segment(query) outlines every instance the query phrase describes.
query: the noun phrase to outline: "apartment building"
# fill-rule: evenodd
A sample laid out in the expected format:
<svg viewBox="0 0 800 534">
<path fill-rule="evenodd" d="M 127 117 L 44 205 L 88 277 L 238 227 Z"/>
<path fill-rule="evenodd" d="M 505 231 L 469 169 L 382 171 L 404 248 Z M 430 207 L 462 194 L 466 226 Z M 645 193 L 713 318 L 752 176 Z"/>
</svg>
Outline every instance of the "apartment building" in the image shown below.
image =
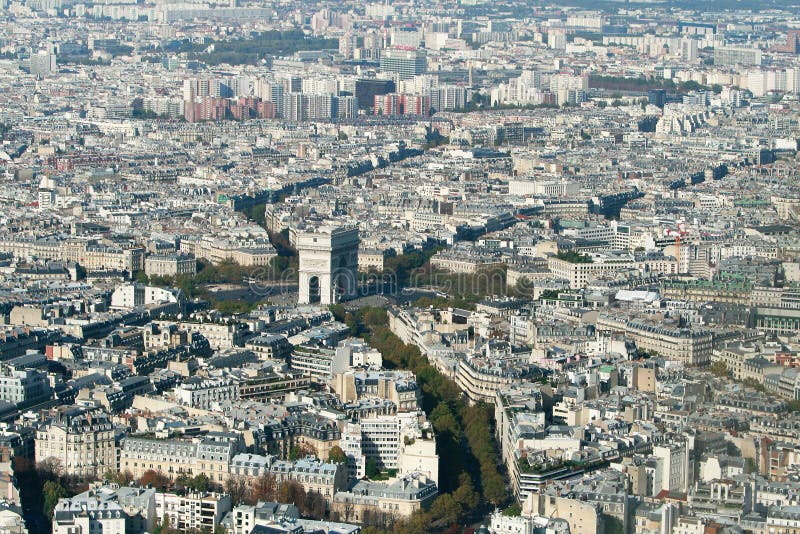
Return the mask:
<svg viewBox="0 0 800 534">
<path fill-rule="evenodd" d="M 310 378 L 300 373 L 284 368 L 278 369 L 272 368 L 260 369 L 254 374 L 248 372 L 248 377 L 239 383 L 238 399 L 243 400 L 269 401 L 274 400 L 282 401 L 290 393 L 310 387 Z"/>
<path fill-rule="evenodd" d="M 439 458 L 436 452 L 434 434 L 430 423 L 421 420 L 418 413 L 414 412 L 360 419 L 359 423 L 347 424 L 341 438 L 341 445 L 348 457 L 349 475 L 351 479 L 362 478 L 364 474 L 361 470 L 368 459 L 375 460 L 379 469 L 395 469 L 400 474 L 416 472 L 424 473 L 427 478 L 434 481 L 438 480 Z"/>
<path fill-rule="evenodd" d="M 604 277 L 614 277 L 628 270 L 637 270 L 637 264 L 632 256 L 626 255 L 613 256 L 593 255 L 590 261 L 583 262 L 569 261 L 553 256 L 548 259 L 548 267 L 554 276 L 568 281 L 571 289 L 579 289 L 585 287 L 590 281 Z"/>
<path fill-rule="evenodd" d="M 601 313 L 595 326 L 599 330 L 605 329 L 615 332 L 623 333 L 634 341 L 639 349 L 647 351 L 653 351 L 664 358 L 682 362 L 691 366 L 702 366 L 710 363 L 713 346 L 713 333 L 708 330 L 664 325 L 660 326 L 632 320 L 615 318 Z"/>
<path fill-rule="evenodd" d="M 208 340 L 209 345 L 211 349 L 216 350 L 229 349 L 235 347 L 241 347 L 247 338 L 248 332 L 245 326 L 240 324 L 235 324 L 208 322 L 191 322 L 186 321 L 177 323 L 179 330 L 184 330 L 190 333 L 198 333 Z M 153 321 L 160 326 L 174 323 L 166 321 Z"/>
<path fill-rule="evenodd" d="M 186 275 L 196 275 L 197 263 L 194 257 L 188 255 L 172 254 L 149 255 L 145 260 L 144 269 L 146 276 L 168 276 L 172 277 Z"/>
<path fill-rule="evenodd" d="M 543 430 L 545 425 L 545 417 L 543 404 L 542 385 L 520 383 L 497 389 L 494 404 L 494 409 L 496 425 L 495 429 L 497 442 L 500 446 L 501 459 L 507 463 L 513 460 L 513 452 L 519 439 L 532 435 L 537 431 Z"/>
<path fill-rule="evenodd" d="M 347 485 L 347 471 L 346 466 L 325 462 L 311 456 L 292 461 L 288 460 L 280 460 L 270 455 L 263 456 L 246 453 L 241 453 L 232 458 L 230 466 L 230 475 L 245 478 L 251 485 L 255 483 L 257 479 L 268 474 L 273 475 L 278 486 L 288 481 L 299 482 L 307 493 L 316 492 L 324 498 L 329 507 L 336 492 L 345 489 Z"/>
<path fill-rule="evenodd" d="M 192 254 L 197 258 L 202 258 L 216 264 L 224 262 L 231 261 L 243 266 L 267 266 L 273 258 L 277 257 L 277 251 L 266 238 L 235 241 L 223 238 L 216 238 L 212 236 L 206 236 L 197 241 L 185 240 L 181 242 L 180 249 L 182 253 Z"/>
<path fill-rule="evenodd" d="M 179 403 L 185 406 L 207 410 L 216 410 L 221 402 L 234 400 L 238 399 L 239 382 L 229 377 L 190 377 L 182 382 L 175 390 L 175 396 Z"/>
<path fill-rule="evenodd" d="M 270 334 L 264 334 L 259 336 L 248 339 L 245 345 L 245 349 L 253 351 L 262 359 L 269 360 L 273 359 L 278 360 L 287 360 L 291 354 L 293 347 L 284 335 Z"/>
<path fill-rule="evenodd" d="M 20 259 L 33 258 L 59 260 L 79 263 L 87 272 L 112 270 L 123 271 L 130 273 L 144 268 L 144 247 L 113 247 L 102 245 L 95 241 L 67 240 L 63 241 L 49 240 L 36 240 L 6 236 L 0 239 L 0 252 L 8 252 Z"/>
<path fill-rule="evenodd" d="M 181 308 L 185 302 L 185 296 L 178 290 L 153 286 L 147 286 L 143 284 L 135 283 L 131 283 L 116 287 L 111 297 L 111 307 L 117 309 L 127 309 L 158 304 L 174 304 L 176 309 Z"/>
<path fill-rule="evenodd" d="M 333 509 L 345 521 L 362 522 L 367 514 L 383 514 L 396 518 L 406 518 L 419 509 L 427 509 L 438 494 L 438 489 L 435 483 L 422 474 L 404 476 L 389 483 L 362 481 L 357 482 L 349 491 L 338 492 L 334 497 Z"/>
<path fill-rule="evenodd" d="M 502 259 L 498 253 L 485 252 L 487 253 L 455 251 L 449 250 L 437 252 L 431 259 L 430 264 L 432 268 L 453 273 L 466 274 L 475 274 L 481 271 L 485 271 L 503 264 Z"/>
<path fill-rule="evenodd" d="M 156 516 L 160 518 L 169 518 L 169 526 L 181 532 L 194 531 L 214 531 L 219 525 L 221 520 L 232 508 L 230 495 L 222 493 L 206 492 L 193 492 L 182 495 L 159 492 L 155 495 Z"/>
<path fill-rule="evenodd" d="M 0 399 L 15 404 L 20 408 L 25 408 L 44 403 L 52 398 L 52 390 L 46 374 L 36 369 L 29 369 L 17 370 L 10 366 L 3 366 L 0 372 Z"/>
<path fill-rule="evenodd" d="M 330 386 L 344 404 L 367 398 L 378 398 L 390 400 L 397 406 L 398 411 L 412 411 L 416 412 L 419 408 L 422 397 L 422 393 L 412 373 L 408 371 L 354 371 L 350 370 L 343 373 L 335 373 Z"/>
<path fill-rule="evenodd" d="M 83 478 L 100 478 L 107 469 L 117 469 L 117 456 L 113 423 L 103 411 L 72 407 L 59 407 L 54 416 L 37 430 L 35 442 L 35 457 L 37 463 L 54 459 L 64 475 L 77 476 Z"/>
<path fill-rule="evenodd" d="M 151 322 L 143 328 L 142 332 L 144 348 L 146 351 L 155 350 L 161 350 L 173 348 L 189 343 L 189 336 L 187 332 L 178 328 L 175 324 L 158 325 Z"/>
<path fill-rule="evenodd" d="M 689 487 L 693 468 L 690 463 L 689 454 L 689 444 L 685 443 L 667 443 L 653 447 L 653 457 L 657 458 L 661 473 L 661 487 L 656 489 L 656 491 L 665 490 L 672 492 L 686 492 Z"/>
<path fill-rule="evenodd" d="M 71 499 L 60 499 L 54 508 L 52 530 L 52 534 L 87 534 L 92 533 L 115 534 L 129 534 L 126 529 L 127 515 L 119 503 L 82 495 Z"/>
<path fill-rule="evenodd" d="M 228 480 L 230 460 L 244 448 L 241 435 L 230 433 L 212 432 L 202 437 L 183 439 L 160 439 L 152 435 L 126 437 L 122 442 L 119 461 L 119 471 L 130 471 L 134 478 L 139 478 L 148 470 L 159 472 L 173 480 L 181 475 L 194 476 L 204 472 L 214 483 L 223 484 Z"/>
<path fill-rule="evenodd" d="M 500 389 L 525 381 L 532 381 L 540 379 L 544 376 L 543 370 L 534 365 L 505 359 L 478 355 L 470 355 L 459 360 L 455 380 L 471 402 L 481 402 L 494 403 L 496 392 Z"/>
<path fill-rule="evenodd" d="M 313 383 L 324 384 L 328 384 L 336 373 L 342 373 L 349 367 L 349 359 L 346 354 L 326 347 L 305 344 L 296 347 L 292 353 L 290 359 L 290 365 L 292 369 L 309 377 Z"/>
<path fill-rule="evenodd" d="M 110 524 L 106 519 L 117 519 L 117 507 L 121 507 L 125 525 L 125 534 L 143 534 L 153 531 L 157 519 L 155 504 L 156 488 L 122 487 L 116 484 L 103 485 L 93 484 L 90 489 L 71 498 L 59 500 L 54 517 L 54 533 L 58 525 L 59 532 L 80 533 L 105 532 L 104 528 Z M 86 524 L 80 517 L 76 523 L 76 516 L 72 512 L 82 508 L 89 519 L 95 519 L 95 523 L 89 522 L 89 530 L 83 530 Z M 113 511 L 110 518 L 103 512 Z"/>
</svg>

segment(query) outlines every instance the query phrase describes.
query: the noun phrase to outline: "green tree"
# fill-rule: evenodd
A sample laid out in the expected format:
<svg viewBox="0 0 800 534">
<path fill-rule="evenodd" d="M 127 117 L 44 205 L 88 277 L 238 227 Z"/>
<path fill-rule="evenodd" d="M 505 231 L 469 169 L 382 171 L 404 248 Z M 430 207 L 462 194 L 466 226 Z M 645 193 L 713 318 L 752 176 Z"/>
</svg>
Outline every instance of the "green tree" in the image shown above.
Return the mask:
<svg viewBox="0 0 800 534">
<path fill-rule="evenodd" d="M 328 457 L 328 461 L 335 464 L 347 464 L 347 457 L 343 450 L 342 450 L 340 446 L 336 445 L 330 448 Z"/>
<path fill-rule="evenodd" d="M 556 258 L 572 263 L 593 263 L 591 256 L 570 250 L 568 251 L 561 251 L 557 253 Z"/>
<path fill-rule="evenodd" d="M 376 478 L 379 474 L 379 470 L 377 466 L 377 463 L 374 458 L 369 458 L 366 463 L 365 468 L 365 472 L 367 477 L 371 479 Z"/>
<path fill-rule="evenodd" d="M 427 534 L 431 532 L 431 515 L 423 510 L 418 510 L 407 520 L 397 523 L 394 527 L 393 532 L 396 534 Z"/>
<path fill-rule="evenodd" d="M 210 478 L 202 472 L 194 477 L 192 482 L 192 486 L 195 491 L 204 492 L 209 491 L 210 487 Z"/>
<path fill-rule="evenodd" d="M 386 326 L 388 323 L 388 318 L 386 310 L 384 308 L 374 307 L 367 307 L 360 310 L 360 313 L 363 318 L 362 320 L 365 326 L 371 328 L 382 326 Z"/>
<path fill-rule="evenodd" d="M 233 506 L 236 506 L 245 501 L 245 499 L 249 492 L 249 486 L 246 478 L 241 476 L 230 476 L 225 484 L 225 491 L 230 495 Z"/>
<path fill-rule="evenodd" d="M 604 527 L 604 532 L 608 534 L 624 534 L 625 531 L 623 522 L 619 519 L 615 517 L 603 514 L 602 519 Z"/>
<path fill-rule="evenodd" d="M 437 522 L 443 525 L 449 525 L 459 521 L 463 512 L 461 504 L 454 498 L 452 494 L 445 493 L 438 496 L 431 506 L 430 514 L 434 522 Z"/>
<path fill-rule="evenodd" d="M 482 468 L 483 493 L 486 499 L 495 506 L 499 505 L 507 499 L 508 494 L 506 490 L 505 482 L 495 466 L 491 466 L 486 469 Z"/>
<path fill-rule="evenodd" d="M 344 305 L 340 304 L 332 304 L 329 309 L 332 314 L 337 321 L 344 322 L 346 311 Z"/>
<path fill-rule="evenodd" d="M 148 470 L 143 473 L 138 482 L 142 486 L 152 486 L 153 488 L 160 489 L 170 485 L 170 479 L 160 472 L 153 470 Z"/>
<path fill-rule="evenodd" d="M 289 503 L 293 504 L 302 510 L 304 509 L 304 506 L 306 495 L 302 485 L 298 482 L 293 480 L 289 480 L 282 483 L 278 491 L 278 501 L 284 503 Z"/>
<path fill-rule="evenodd" d="M 687 80 L 681 84 L 681 89 L 688 91 L 696 91 L 705 89 L 706 87 L 693 80 Z"/>
<path fill-rule="evenodd" d="M 358 336 L 361 332 L 361 328 L 356 316 L 349 312 L 345 313 L 345 318 L 344 322 L 348 327 L 350 331 L 350 335 L 354 336 Z"/>
<path fill-rule="evenodd" d="M 475 490 L 471 477 L 466 472 L 462 472 L 459 478 L 459 487 L 452 493 L 455 500 L 463 505 L 464 509 L 468 511 L 476 508 L 480 501 L 480 495 Z"/>
<path fill-rule="evenodd" d="M 269 502 L 276 500 L 277 488 L 277 482 L 275 476 L 271 473 L 267 473 L 257 479 L 253 485 L 253 491 L 250 499 L 252 504 L 260 500 Z"/>
<path fill-rule="evenodd" d="M 260 226 L 264 226 L 266 222 L 265 215 L 266 204 L 259 204 L 252 207 L 250 213 L 250 218 Z"/>
<path fill-rule="evenodd" d="M 54 509 L 59 499 L 68 497 L 68 492 L 60 483 L 53 481 L 45 481 L 43 488 L 43 494 L 44 498 L 43 511 L 46 517 L 52 519 Z"/>
<path fill-rule="evenodd" d="M 709 371 L 713 373 L 715 376 L 724 377 L 728 377 L 728 372 L 727 367 L 725 363 L 721 361 L 716 361 L 709 367 Z"/>
<path fill-rule="evenodd" d="M 443 402 L 440 402 L 430 415 L 430 419 L 437 433 L 444 433 L 446 432 L 456 436 L 460 436 L 461 432 L 460 426 L 455 416 L 450 409 L 447 403 Z"/>
<path fill-rule="evenodd" d="M 159 520 L 157 519 L 154 527 L 153 534 L 178 534 L 178 530 L 171 527 L 171 523 L 170 518 L 167 514 L 164 514 L 163 518 Z"/>
<path fill-rule="evenodd" d="M 744 380 L 743 379 L 742 384 L 746 387 L 748 387 L 756 390 L 760 392 L 765 392 L 766 390 L 763 384 L 752 378 L 748 378 Z"/>
<path fill-rule="evenodd" d="M 325 500 L 319 492 L 311 491 L 305 494 L 302 508 L 305 515 L 318 520 L 322 519 L 325 514 Z"/>
<path fill-rule="evenodd" d="M 110 482 L 118 484 L 121 486 L 128 486 L 133 479 L 133 476 L 131 472 L 127 470 L 120 472 L 112 469 L 108 469 L 104 474 L 104 478 Z"/>
</svg>

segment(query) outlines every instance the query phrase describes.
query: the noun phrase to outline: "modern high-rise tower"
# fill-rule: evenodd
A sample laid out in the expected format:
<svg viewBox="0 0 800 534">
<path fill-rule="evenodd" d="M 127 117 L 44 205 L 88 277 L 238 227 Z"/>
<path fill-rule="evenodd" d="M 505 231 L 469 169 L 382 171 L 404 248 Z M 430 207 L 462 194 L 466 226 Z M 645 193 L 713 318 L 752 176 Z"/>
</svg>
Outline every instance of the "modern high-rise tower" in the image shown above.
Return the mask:
<svg viewBox="0 0 800 534">
<path fill-rule="evenodd" d="M 421 50 L 394 48 L 383 50 L 380 60 L 380 70 L 383 72 L 394 73 L 401 79 L 408 79 L 418 75 L 424 74 L 427 70 L 427 60 L 426 53 Z"/>
</svg>

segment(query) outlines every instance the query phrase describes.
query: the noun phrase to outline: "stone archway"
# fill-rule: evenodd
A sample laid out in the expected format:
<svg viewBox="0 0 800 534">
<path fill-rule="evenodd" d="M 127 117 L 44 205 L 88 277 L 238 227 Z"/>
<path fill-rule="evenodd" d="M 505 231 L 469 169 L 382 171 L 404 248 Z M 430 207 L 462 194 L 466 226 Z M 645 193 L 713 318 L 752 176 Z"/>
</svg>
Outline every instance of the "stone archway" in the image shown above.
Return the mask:
<svg viewBox="0 0 800 534">
<path fill-rule="evenodd" d="M 311 276 L 308 280 L 308 300 L 310 304 L 314 304 L 319 303 L 321 298 L 320 287 L 320 280 L 318 276 Z"/>
</svg>

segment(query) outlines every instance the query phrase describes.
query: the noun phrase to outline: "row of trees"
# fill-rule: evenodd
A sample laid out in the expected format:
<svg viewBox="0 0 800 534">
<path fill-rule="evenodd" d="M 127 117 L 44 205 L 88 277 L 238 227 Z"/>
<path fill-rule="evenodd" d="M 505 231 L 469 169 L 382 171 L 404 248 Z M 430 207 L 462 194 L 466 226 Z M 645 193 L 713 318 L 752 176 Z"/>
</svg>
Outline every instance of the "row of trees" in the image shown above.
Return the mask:
<svg viewBox="0 0 800 534">
<path fill-rule="evenodd" d="M 677 83 L 673 80 L 661 78 L 631 77 L 592 75 L 589 79 L 589 87 L 610 90 L 640 92 L 647 91 L 653 89 L 663 89 L 669 92 L 678 93 L 684 93 L 692 91 L 706 90 L 710 90 L 718 94 L 722 91 L 722 87 L 717 84 L 708 87 L 692 80 Z"/>
<path fill-rule="evenodd" d="M 507 500 L 506 482 L 498 467 L 499 457 L 494 439 L 492 410 L 484 404 L 468 405 L 457 385 L 432 366 L 416 346 L 406 345 L 389 330 L 386 310 L 379 308 L 365 307 L 354 313 L 348 314 L 356 329 L 370 344 L 382 353 L 385 367 L 409 369 L 414 372 L 423 394 L 423 408 L 437 433 L 437 452 L 440 458 L 439 488 L 441 492 L 428 511 L 419 511 L 406 521 L 369 527 L 363 532 L 377 534 L 390 531 L 414 533 L 452 528 L 460 532 L 460 525 L 471 517 L 482 514 L 490 506 L 499 506 Z"/>
<path fill-rule="evenodd" d="M 499 265 L 485 268 L 476 273 L 455 273 L 433 269 L 429 264 L 422 268 L 418 269 L 412 281 L 414 286 L 435 288 L 447 293 L 453 299 L 469 309 L 474 309 L 474 304 L 491 295 L 501 295 L 507 292 L 506 275 L 507 266 Z M 450 306 L 458 306 L 451 303 Z"/>
<path fill-rule="evenodd" d="M 306 492 L 302 484 L 296 481 L 285 481 L 278 484 L 273 474 L 268 473 L 254 480 L 239 476 L 230 476 L 225 485 L 225 492 L 230 494 L 234 506 L 242 503 L 252 505 L 260 501 L 268 502 L 275 501 L 296 505 L 303 515 L 316 519 L 324 519 L 326 508 L 325 498 L 319 493 L 314 491 Z"/>
</svg>

